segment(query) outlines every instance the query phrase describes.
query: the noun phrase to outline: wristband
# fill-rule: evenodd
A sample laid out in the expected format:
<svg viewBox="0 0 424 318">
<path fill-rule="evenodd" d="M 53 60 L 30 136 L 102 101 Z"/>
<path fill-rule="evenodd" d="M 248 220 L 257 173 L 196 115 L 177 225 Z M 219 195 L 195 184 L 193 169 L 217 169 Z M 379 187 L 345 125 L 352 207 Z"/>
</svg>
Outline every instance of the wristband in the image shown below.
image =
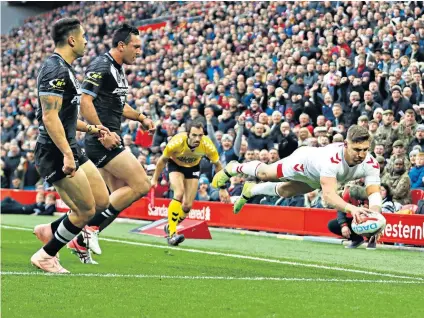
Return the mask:
<svg viewBox="0 0 424 318">
<path fill-rule="evenodd" d="M 87 125 L 87 133 L 91 135 L 93 134 L 97 134 L 101 131 L 99 130 L 101 129 L 97 128 L 97 125 Z"/>
<path fill-rule="evenodd" d="M 218 188 L 221 190 L 226 190 L 226 186 L 222 186 Z"/>
</svg>

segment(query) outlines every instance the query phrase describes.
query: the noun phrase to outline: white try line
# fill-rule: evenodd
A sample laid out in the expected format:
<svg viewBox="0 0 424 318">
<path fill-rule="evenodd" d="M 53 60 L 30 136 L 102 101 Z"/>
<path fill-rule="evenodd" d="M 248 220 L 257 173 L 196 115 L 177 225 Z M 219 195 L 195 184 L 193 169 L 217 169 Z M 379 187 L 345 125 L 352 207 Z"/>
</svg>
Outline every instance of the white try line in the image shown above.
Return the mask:
<svg viewBox="0 0 424 318">
<path fill-rule="evenodd" d="M 7 271 L 5 272 L 0 272 L 0 275 L 5 276 L 38 276 L 61 277 L 89 277 L 112 278 L 125 278 L 148 279 L 169 279 L 192 280 L 219 280 L 242 281 L 263 281 L 296 282 L 307 282 L 352 283 L 371 283 L 394 284 L 424 284 L 424 282 L 399 280 L 377 280 L 355 279 L 308 278 L 294 277 L 245 277 L 223 276 L 187 276 L 159 275 L 137 274 L 125 274 L 103 273 L 84 273 L 62 274 L 57 274 L 38 272 L 19 272 Z"/>
<path fill-rule="evenodd" d="M 174 251 L 178 251 L 201 254 L 234 258 L 239 259 L 243 259 L 262 262 L 302 267 L 330 270 L 376 276 L 387 277 L 399 279 L 409 279 L 419 281 L 424 281 L 424 278 L 409 276 L 392 274 L 361 270 L 339 267 L 323 265 L 304 263 L 274 259 L 264 258 L 252 256 L 217 252 L 194 249 L 175 247 L 170 247 L 166 245 L 160 245 L 145 243 L 121 240 L 106 238 L 99 238 L 100 240 L 110 242 L 138 246 L 149 247 L 163 249 L 170 249 Z M 32 229 L 3 225 L 0 226 L 4 228 L 27 231 L 32 231 Z"/>
</svg>

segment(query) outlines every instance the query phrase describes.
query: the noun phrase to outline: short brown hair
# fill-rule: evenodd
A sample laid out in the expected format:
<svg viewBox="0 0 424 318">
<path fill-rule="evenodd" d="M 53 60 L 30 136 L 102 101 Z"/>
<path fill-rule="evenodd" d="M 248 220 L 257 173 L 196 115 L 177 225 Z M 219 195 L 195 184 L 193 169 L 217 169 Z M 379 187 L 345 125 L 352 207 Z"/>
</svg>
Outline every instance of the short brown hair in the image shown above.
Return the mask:
<svg viewBox="0 0 424 318">
<path fill-rule="evenodd" d="M 405 114 L 411 114 L 415 116 L 415 111 L 411 109 L 407 109 L 405 112 Z"/>
<path fill-rule="evenodd" d="M 370 139 L 370 135 L 367 128 L 356 125 L 352 125 L 349 129 L 347 135 L 347 140 L 356 143 L 358 143 L 362 142 L 367 141 Z"/>
<path fill-rule="evenodd" d="M 189 124 L 187 127 L 187 133 L 190 134 L 192 128 L 202 129 L 204 132 L 204 126 L 202 122 L 194 120 L 190 123 Z"/>
</svg>

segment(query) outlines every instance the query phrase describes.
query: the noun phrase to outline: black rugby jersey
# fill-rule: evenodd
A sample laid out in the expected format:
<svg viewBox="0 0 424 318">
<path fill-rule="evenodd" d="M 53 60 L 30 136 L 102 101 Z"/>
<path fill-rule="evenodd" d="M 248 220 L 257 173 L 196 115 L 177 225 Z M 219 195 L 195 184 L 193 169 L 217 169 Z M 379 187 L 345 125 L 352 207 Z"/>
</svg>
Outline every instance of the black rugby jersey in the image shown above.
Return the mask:
<svg viewBox="0 0 424 318">
<path fill-rule="evenodd" d="M 72 146 L 76 145 L 76 131 L 77 121 L 80 103 L 81 89 L 80 84 L 76 78 L 74 69 L 58 54 L 54 52 L 44 63 L 41 68 L 37 78 L 38 98 L 38 107 L 36 113 L 36 117 L 39 123 L 39 135 L 37 141 L 42 144 L 53 143 L 42 121 L 43 112 L 40 101 L 40 96 L 46 95 L 50 95 L 62 97 L 62 107 L 58 114 L 63 126 L 68 143 Z"/>
<path fill-rule="evenodd" d="M 113 132 L 120 132 L 121 120 L 123 109 L 127 99 L 128 89 L 128 84 L 123 67 L 117 63 L 109 53 L 105 53 L 94 59 L 87 68 L 84 80 L 82 86 L 82 92 L 90 95 L 94 97 L 93 102 L 97 113 L 101 123 Z"/>
</svg>

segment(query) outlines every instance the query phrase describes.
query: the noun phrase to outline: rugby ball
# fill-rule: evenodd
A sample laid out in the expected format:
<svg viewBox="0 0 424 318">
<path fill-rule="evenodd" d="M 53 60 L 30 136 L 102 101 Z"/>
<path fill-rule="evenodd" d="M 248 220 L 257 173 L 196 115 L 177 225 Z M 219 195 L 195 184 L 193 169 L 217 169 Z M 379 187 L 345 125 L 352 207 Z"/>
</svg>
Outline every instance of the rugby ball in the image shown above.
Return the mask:
<svg viewBox="0 0 424 318">
<path fill-rule="evenodd" d="M 386 220 L 384 216 L 380 213 L 371 213 L 367 216 L 362 217 L 363 222 L 359 224 L 356 223 L 354 219 L 352 222 L 351 227 L 354 232 L 359 235 L 369 234 L 373 234 L 381 230 L 383 230 L 386 225 Z"/>
</svg>

